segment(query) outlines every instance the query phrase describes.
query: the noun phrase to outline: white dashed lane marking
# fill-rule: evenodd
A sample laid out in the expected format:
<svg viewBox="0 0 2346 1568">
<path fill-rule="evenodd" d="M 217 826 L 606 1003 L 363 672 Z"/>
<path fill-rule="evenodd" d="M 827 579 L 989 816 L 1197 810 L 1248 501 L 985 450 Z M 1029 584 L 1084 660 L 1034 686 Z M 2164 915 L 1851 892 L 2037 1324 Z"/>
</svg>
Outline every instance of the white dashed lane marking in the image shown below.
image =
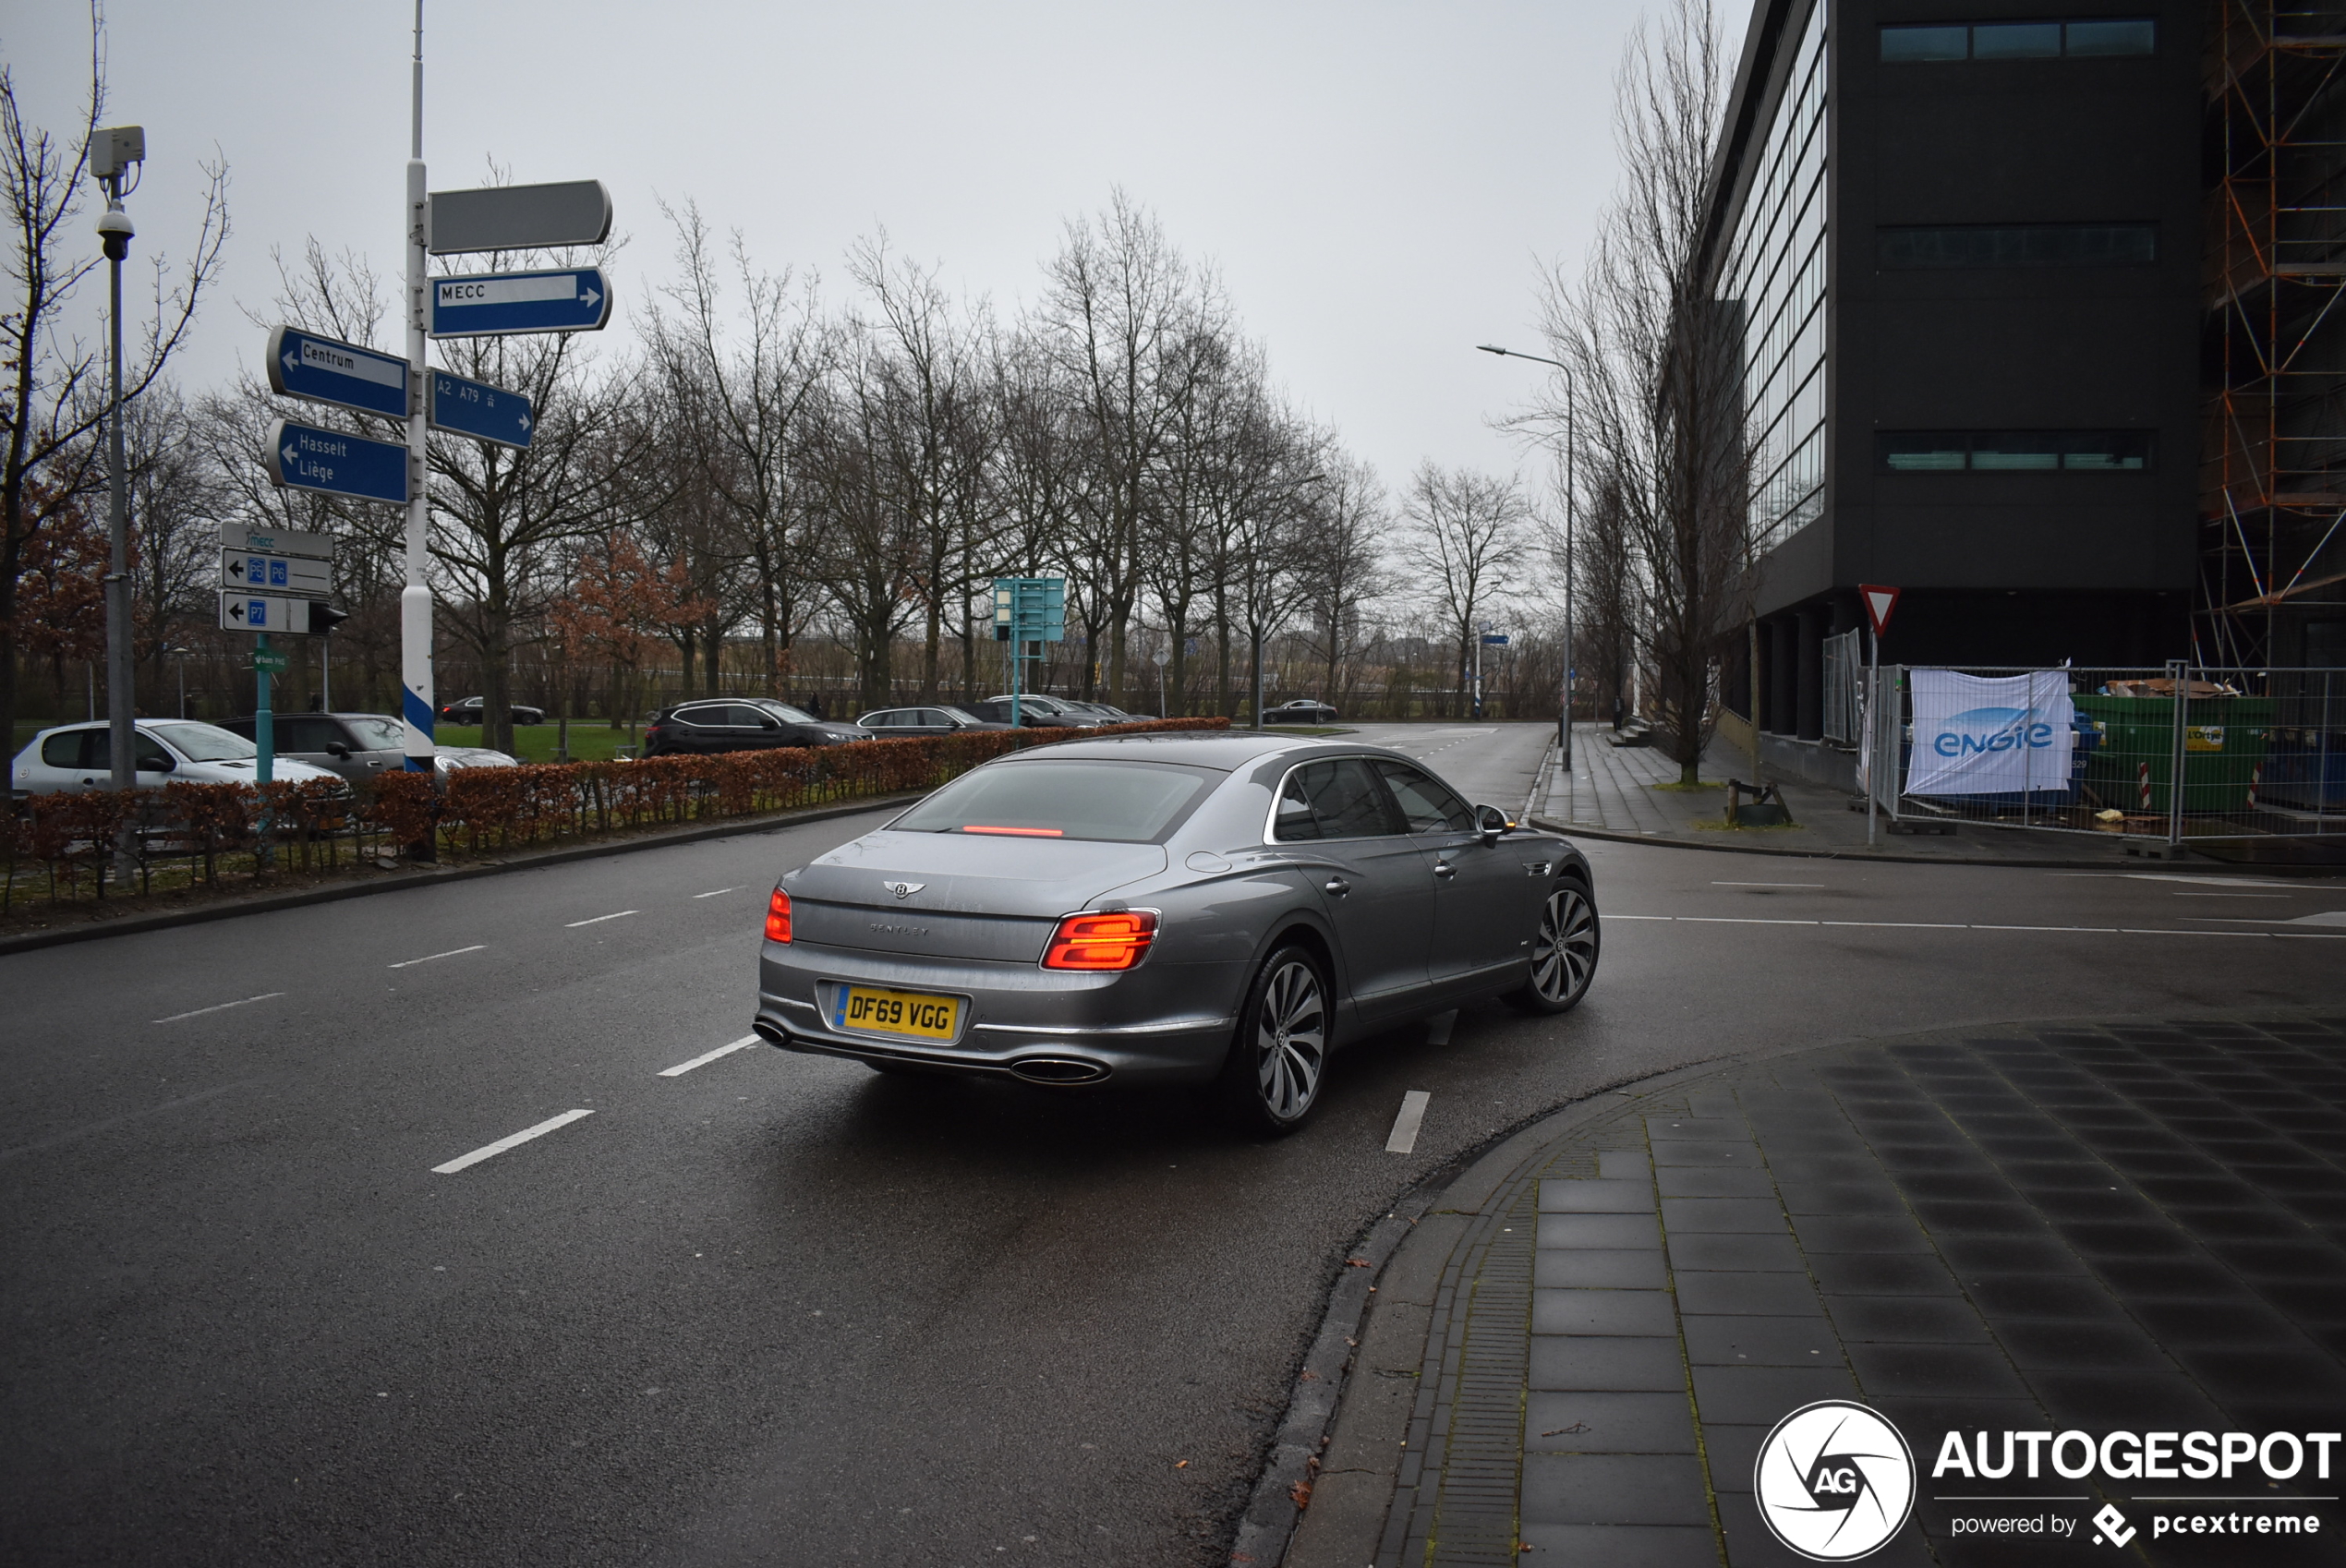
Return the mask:
<svg viewBox="0 0 2346 1568">
<path fill-rule="evenodd" d="M 576 928 L 635 915 L 641 911 L 630 910 L 565 923 L 565 928 Z"/>
<path fill-rule="evenodd" d="M 717 889 L 691 896 L 695 900 L 707 899 L 738 890 L 738 887 Z"/>
<path fill-rule="evenodd" d="M 760 1038 L 754 1034 L 732 1042 L 705 1054 L 660 1071 L 658 1076 L 672 1078 L 678 1077 L 720 1059 L 731 1054 L 758 1043 Z"/>
<path fill-rule="evenodd" d="M 386 967 L 396 970 L 447 958 L 485 950 L 487 944 L 479 944 L 425 956 L 417 959 L 393 963 Z"/>
<path fill-rule="evenodd" d="M 283 996 L 286 993 L 268 993 L 237 1000 L 198 1008 L 152 1020 L 156 1024 L 166 1023 L 248 1005 Z"/>
<path fill-rule="evenodd" d="M 1407 1155 L 1413 1152 L 1430 1098 L 1430 1092 L 1413 1091 L 1406 1092 L 1385 1146 L 1387 1153 Z"/>
<path fill-rule="evenodd" d="M 432 1168 L 434 1174 L 454 1174 L 593 1114 L 589 1109 L 574 1109 Z"/>
</svg>

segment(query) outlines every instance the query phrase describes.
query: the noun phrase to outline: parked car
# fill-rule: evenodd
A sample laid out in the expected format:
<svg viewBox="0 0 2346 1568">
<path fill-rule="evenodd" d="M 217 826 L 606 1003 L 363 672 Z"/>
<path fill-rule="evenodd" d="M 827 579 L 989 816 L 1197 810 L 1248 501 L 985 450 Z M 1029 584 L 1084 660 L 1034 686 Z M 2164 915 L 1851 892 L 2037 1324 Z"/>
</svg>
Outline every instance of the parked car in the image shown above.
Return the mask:
<svg viewBox="0 0 2346 1568">
<path fill-rule="evenodd" d="M 819 720 L 800 709 L 768 698 L 690 701 L 659 710 L 645 732 L 642 755 L 707 754 L 791 746 L 823 746 L 872 738 L 870 733 L 857 725 Z"/>
<path fill-rule="evenodd" d="M 381 772 L 405 770 L 404 724 L 389 716 L 373 713 L 314 713 L 272 714 L 272 746 L 276 758 L 288 758 L 334 773 L 353 783 Z M 435 769 L 441 772 L 462 767 L 519 766 L 514 757 L 491 748 L 435 745 Z M 223 728 L 257 743 L 257 715 L 228 719 Z"/>
<path fill-rule="evenodd" d="M 1338 717 L 1337 710 L 1331 706 L 1308 698 L 1298 698 L 1264 709 L 1264 719 L 1266 724 L 1325 724 L 1335 722 Z"/>
<path fill-rule="evenodd" d="M 877 738 L 929 737 L 969 730 L 986 731 L 1010 730 L 1008 722 L 981 718 L 957 706 L 942 706 L 877 710 L 863 716 L 855 723 Z"/>
<path fill-rule="evenodd" d="M 1110 724 L 1121 724 L 1146 721 L 1146 717 L 1132 714 L 1108 704 L 1089 700 L 1058 699 L 1064 706 L 1096 717 Z"/>
<path fill-rule="evenodd" d="M 1030 710 L 1050 715 L 1063 724 L 1082 728 L 1098 728 L 1113 722 L 1122 722 L 1085 709 L 1072 701 L 1039 694 L 1022 694 L 1019 699 L 1022 714 Z M 998 694 L 991 702 L 1004 705 L 1005 717 L 1010 700 L 1008 694 Z"/>
<path fill-rule="evenodd" d="M 1085 728 L 1059 713 L 1055 707 L 1038 705 L 1030 697 L 1022 697 L 1020 706 L 1020 726 L 1026 728 Z M 999 723 L 1009 729 L 1012 706 L 1010 699 L 1005 696 L 962 705 L 965 710 L 989 722 Z"/>
<path fill-rule="evenodd" d="M 442 706 L 439 711 L 438 718 L 441 723 L 466 726 L 478 726 L 483 724 L 485 713 L 485 699 L 475 695 Z M 544 711 L 538 708 L 516 704 L 510 706 L 510 723 L 516 725 L 538 725 L 545 722 Z"/>
<path fill-rule="evenodd" d="M 171 782 L 255 784 L 258 752 L 250 741 L 221 727 L 192 720 L 141 719 L 135 722 L 135 787 L 156 790 Z M 26 794 L 66 793 L 109 788 L 111 777 L 110 727 L 102 722 L 55 728 L 40 731 L 18 754 L 11 765 L 11 789 Z M 277 781 L 298 782 L 336 778 L 331 771 L 289 759 L 272 766 Z"/>
<path fill-rule="evenodd" d="M 1433 774 L 1398 752 L 1287 737 L 1227 733 L 1079 739 L 993 760 L 946 785 L 877 830 L 782 874 L 771 894 L 759 963 L 756 1033 L 784 1049 L 855 1058 L 883 1071 L 956 1071 L 1051 1085 L 1214 1083 L 1247 1126 L 1279 1134 L 1300 1124 L 1320 1098 L 1329 1056 L 1349 1042 L 1495 994 L 1536 1013 L 1564 1013 L 1583 997 L 1599 962 L 1600 933 L 1590 863 L 1563 838 L 1521 830 L 1494 806 L 1472 807 Z"/>
</svg>

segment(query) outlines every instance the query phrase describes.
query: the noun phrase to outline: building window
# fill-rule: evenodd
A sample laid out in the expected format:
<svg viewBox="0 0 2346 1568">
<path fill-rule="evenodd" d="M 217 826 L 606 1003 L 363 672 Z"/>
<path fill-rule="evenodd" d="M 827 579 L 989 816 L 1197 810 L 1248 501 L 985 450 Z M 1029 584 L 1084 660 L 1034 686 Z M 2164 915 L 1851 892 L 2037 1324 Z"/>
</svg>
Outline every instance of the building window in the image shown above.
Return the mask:
<svg viewBox="0 0 2346 1568">
<path fill-rule="evenodd" d="M 1876 437 L 1879 471 L 1896 474 L 1946 472 L 2139 472 L 2151 468 L 2155 445 L 2150 432 L 2099 430 L 1960 431 L 1882 432 Z"/>
<path fill-rule="evenodd" d="M 1748 483 L 1747 520 L 1754 550 L 1763 551 L 1822 514 L 1825 385 L 1824 304 L 1826 271 L 1826 6 L 1812 5 L 1772 118 L 1754 136 L 1747 182 L 1717 285 L 1724 320 L 1740 323 Z"/>
<path fill-rule="evenodd" d="M 2017 225 L 1885 226 L 1878 230 L 1878 264 L 1882 270 L 2147 265 L 2157 261 L 2158 225 L 2154 223 L 2061 223 Z"/>
<path fill-rule="evenodd" d="M 1883 26 L 1880 30 L 1880 59 L 1886 63 L 1918 63 L 1956 61 L 2149 55 L 2156 51 L 2156 28 L 2152 18 L 2100 18 L 2071 21 L 2006 21 L 1971 25 L 1940 24 Z"/>
</svg>

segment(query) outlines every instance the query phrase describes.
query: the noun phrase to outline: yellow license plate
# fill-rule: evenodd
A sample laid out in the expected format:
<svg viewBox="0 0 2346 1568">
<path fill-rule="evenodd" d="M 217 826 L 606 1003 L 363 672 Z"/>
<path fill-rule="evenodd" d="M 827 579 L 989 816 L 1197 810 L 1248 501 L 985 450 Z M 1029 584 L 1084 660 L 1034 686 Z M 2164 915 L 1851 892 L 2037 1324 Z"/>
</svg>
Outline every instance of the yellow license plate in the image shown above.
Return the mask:
<svg viewBox="0 0 2346 1568">
<path fill-rule="evenodd" d="M 958 1020 L 958 998 L 864 986 L 842 986 L 838 990 L 831 1023 L 836 1030 L 949 1042 L 956 1035 Z"/>
</svg>

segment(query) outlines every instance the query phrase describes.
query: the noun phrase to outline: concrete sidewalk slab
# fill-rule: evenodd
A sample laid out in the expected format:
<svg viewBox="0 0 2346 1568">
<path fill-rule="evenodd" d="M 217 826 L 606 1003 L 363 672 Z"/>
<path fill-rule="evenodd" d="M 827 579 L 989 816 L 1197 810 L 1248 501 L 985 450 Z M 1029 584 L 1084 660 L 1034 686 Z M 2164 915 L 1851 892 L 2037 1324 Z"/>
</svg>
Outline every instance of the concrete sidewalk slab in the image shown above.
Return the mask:
<svg viewBox="0 0 2346 1568">
<path fill-rule="evenodd" d="M 1770 1530 L 1754 1494 L 1755 1465 L 1772 1428 L 1820 1399 L 1860 1402 L 1892 1422 L 1914 1455 L 1914 1513 L 1868 1563 L 2073 1562 L 2114 1530 L 2138 1560 L 2159 1562 L 2336 1562 L 2345 1544 L 2346 1396 L 2346 1016 L 1974 1031 L 1820 1048 L 1675 1075 L 1570 1108 L 1476 1164 L 1393 1255 L 1394 1296 L 1370 1309 L 1316 1495 L 1285 1560 L 1297 1567 L 1506 1562 L 1768 1564 L 1804 1562 Z M 2133 1475 L 2116 1459 L 2079 1475 L 1995 1471 L 2005 1432 L 2125 1455 L 2160 1433 L 2171 1462 L 2183 1433 L 2257 1440 L 2256 1467 L 2231 1478 Z M 2191 1519 L 2235 1515 L 2292 1529 L 2233 1550 L 2191 1535 Z"/>
</svg>

